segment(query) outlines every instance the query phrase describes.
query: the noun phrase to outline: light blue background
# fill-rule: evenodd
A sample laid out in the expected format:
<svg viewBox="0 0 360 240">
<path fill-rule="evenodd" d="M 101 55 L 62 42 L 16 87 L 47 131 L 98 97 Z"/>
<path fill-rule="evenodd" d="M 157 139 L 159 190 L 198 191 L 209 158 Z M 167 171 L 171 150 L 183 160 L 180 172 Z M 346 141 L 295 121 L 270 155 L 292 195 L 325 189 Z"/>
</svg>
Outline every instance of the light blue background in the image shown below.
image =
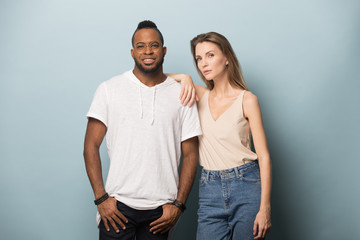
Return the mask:
<svg viewBox="0 0 360 240">
<path fill-rule="evenodd" d="M 269 1 L 250 0 L 246 1 L 164 1 L 84 1 L 57 0 L 51 1 L 1 1 L 0 3 L 0 160 L 0 239 L 58 240 L 69 239 L 97 239 L 98 232 L 95 223 L 95 209 L 92 191 L 86 175 L 82 154 L 87 112 L 95 90 L 100 82 L 132 68 L 133 61 L 130 55 L 130 38 L 139 21 L 149 19 L 154 21 L 163 33 L 168 51 L 165 61 L 165 72 L 190 73 L 197 83 L 201 83 L 192 61 L 188 41 L 200 32 L 217 31 L 225 35 L 231 43 L 241 63 L 248 87 L 259 97 L 273 164 L 272 218 L 273 226 L 269 239 L 302 239 L 360 239 L 360 189 L 358 185 L 360 134 L 359 92 L 360 88 L 360 1 L 277 0 Z M 189 209 L 184 214 L 177 229 L 175 239 L 194 239 L 196 227 L 197 187 L 196 182 L 188 202 Z M 106 174 L 108 158 L 104 147 L 102 155 Z"/>
</svg>

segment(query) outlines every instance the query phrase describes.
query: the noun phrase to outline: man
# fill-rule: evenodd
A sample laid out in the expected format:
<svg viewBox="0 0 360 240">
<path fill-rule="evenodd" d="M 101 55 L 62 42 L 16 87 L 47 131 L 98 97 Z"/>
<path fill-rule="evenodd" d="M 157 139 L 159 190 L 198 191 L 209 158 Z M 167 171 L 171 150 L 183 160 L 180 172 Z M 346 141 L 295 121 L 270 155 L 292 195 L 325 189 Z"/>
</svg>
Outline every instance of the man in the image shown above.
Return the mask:
<svg viewBox="0 0 360 240">
<path fill-rule="evenodd" d="M 196 105 L 190 107 L 181 105 L 179 98 L 181 88 L 175 80 L 164 75 L 162 65 L 166 51 L 162 35 L 154 23 L 150 21 L 142 21 L 133 34 L 131 54 L 135 62 L 134 69 L 100 84 L 96 92 L 88 114 L 88 122 L 84 147 L 84 154 L 86 169 L 95 197 L 95 203 L 98 209 L 97 219 L 101 239 L 138 239 L 167 239 L 168 231 L 174 226 L 183 210 L 195 176 L 198 157 L 198 143 L 197 136 L 201 134 Z M 106 186 L 103 185 L 99 149 L 105 134 L 110 163 Z M 178 169 L 182 151 L 183 161 L 179 180 Z"/>
</svg>

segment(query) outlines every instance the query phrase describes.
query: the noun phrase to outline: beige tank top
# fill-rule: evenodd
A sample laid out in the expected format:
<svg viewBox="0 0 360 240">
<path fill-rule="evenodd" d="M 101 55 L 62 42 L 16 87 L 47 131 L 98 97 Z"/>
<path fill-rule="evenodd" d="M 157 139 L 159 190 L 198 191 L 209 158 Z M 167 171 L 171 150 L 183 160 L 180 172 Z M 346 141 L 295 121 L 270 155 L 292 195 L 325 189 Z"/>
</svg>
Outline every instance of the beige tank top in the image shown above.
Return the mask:
<svg viewBox="0 0 360 240">
<path fill-rule="evenodd" d="M 221 170 L 233 168 L 243 164 L 257 159 L 257 155 L 251 150 L 250 131 L 249 122 L 244 118 L 242 103 L 245 90 L 240 93 L 238 97 L 228 109 L 215 121 L 212 116 L 209 108 L 208 99 L 210 90 L 207 90 L 198 104 L 198 108 L 201 126 L 203 135 L 199 136 L 199 148 L 200 164 L 204 169 L 211 170 Z"/>
</svg>

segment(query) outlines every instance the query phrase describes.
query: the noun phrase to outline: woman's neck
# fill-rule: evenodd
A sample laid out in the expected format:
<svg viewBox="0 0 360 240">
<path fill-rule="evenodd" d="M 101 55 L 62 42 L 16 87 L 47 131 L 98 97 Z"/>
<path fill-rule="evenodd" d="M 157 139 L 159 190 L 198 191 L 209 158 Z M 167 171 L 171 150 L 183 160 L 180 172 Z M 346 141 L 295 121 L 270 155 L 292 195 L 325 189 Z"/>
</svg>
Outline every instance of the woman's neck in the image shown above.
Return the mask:
<svg viewBox="0 0 360 240">
<path fill-rule="evenodd" d="M 223 77 L 216 79 L 212 82 L 214 82 L 214 87 L 211 91 L 213 92 L 213 96 L 220 97 L 225 97 L 234 95 L 236 91 L 236 89 L 230 85 L 227 74 L 226 73 Z"/>
</svg>

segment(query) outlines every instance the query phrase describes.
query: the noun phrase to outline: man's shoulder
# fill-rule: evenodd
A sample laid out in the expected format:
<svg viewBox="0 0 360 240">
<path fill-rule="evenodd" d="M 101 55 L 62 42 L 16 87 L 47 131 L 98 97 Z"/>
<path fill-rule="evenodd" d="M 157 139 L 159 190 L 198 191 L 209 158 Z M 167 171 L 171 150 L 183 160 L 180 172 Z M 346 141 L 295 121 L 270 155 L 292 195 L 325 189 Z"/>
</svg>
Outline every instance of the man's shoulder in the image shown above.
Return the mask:
<svg viewBox="0 0 360 240">
<path fill-rule="evenodd" d="M 181 88 L 181 83 L 176 81 L 175 79 L 169 76 L 168 76 L 166 80 L 169 84 L 167 85 L 170 85 L 176 88 Z"/>
<path fill-rule="evenodd" d="M 127 71 L 128 72 L 124 72 L 120 74 L 116 75 L 112 77 L 106 81 L 104 82 L 113 83 L 118 83 L 120 79 L 121 80 L 128 79 L 129 72 Z"/>
<path fill-rule="evenodd" d="M 166 91 L 170 91 L 172 93 L 176 92 L 180 93 L 181 89 L 181 84 L 172 78 L 171 77 L 167 77 L 166 82 L 164 85 L 164 89 L 165 87 Z"/>
<path fill-rule="evenodd" d="M 106 85 L 108 87 L 114 87 L 122 85 L 127 83 L 128 81 L 128 72 L 126 72 L 116 75 L 101 83 L 102 84 Z"/>
</svg>

